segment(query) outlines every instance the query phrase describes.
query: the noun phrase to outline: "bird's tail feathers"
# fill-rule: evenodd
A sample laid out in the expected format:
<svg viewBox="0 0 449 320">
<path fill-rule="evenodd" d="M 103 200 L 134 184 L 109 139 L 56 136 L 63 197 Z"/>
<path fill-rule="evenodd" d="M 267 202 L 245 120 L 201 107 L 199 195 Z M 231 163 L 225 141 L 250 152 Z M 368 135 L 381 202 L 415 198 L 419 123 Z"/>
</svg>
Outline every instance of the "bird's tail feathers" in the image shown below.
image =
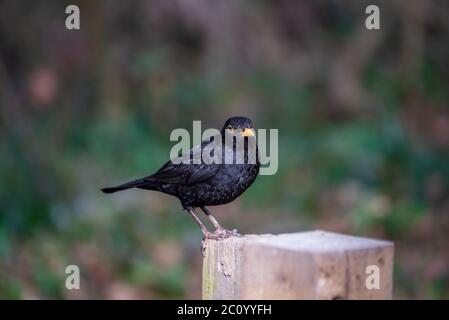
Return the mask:
<svg viewBox="0 0 449 320">
<path fill-rule="evenodd" d="M 139 187 L 145 184 L 146 183 L 145 179 L 138 179 L 133 181 L 114 187 L 103 188 L 100 190 L 104 193 L 112 193 L 132 188 Z"/>
</svg>

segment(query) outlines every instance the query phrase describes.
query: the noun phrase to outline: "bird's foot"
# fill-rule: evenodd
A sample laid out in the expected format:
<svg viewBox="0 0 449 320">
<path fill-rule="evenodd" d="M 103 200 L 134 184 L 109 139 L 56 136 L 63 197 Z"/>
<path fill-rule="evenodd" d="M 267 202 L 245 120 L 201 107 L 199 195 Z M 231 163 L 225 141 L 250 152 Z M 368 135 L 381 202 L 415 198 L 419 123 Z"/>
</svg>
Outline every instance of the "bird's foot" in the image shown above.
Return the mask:
<svg viewBox="0 0 449 320">
<path fill-rule="evenodd" d="M 242 235 L 238 233 L 237 229 L 229 230 L 226 229 L 221 227 L 222 228 L 217 228 L 214 233 L 208 232 L 204 233 L 204 236 L 201 242 L 201 251 L 204 258 L 205 256 L 207 239 L 216 240 L 221 240 L 234 236 L 240 237 Z"/>
<path fill-rule="evenodd" d="M 218 236 L 221 239 L 225 239 L 234 236 L 240 237 L 242 235 L 238 233 L 237 229 L 229 230 L 228 230 L 224 228 L 220 227 L 215 230 L 214 234 Z"/>
<path fill-rule="evenodd" d="M 207 239 L 216 240 L 221 240 L 225 238 L 223 235 L 216 234 L 216 232 L 212 233 L 208 231 L 206 231 L 205 233 L 204 231 L 204 236 L 201 242 L 201 251 L 204 258 L 205 256 Z"/>
</svg>

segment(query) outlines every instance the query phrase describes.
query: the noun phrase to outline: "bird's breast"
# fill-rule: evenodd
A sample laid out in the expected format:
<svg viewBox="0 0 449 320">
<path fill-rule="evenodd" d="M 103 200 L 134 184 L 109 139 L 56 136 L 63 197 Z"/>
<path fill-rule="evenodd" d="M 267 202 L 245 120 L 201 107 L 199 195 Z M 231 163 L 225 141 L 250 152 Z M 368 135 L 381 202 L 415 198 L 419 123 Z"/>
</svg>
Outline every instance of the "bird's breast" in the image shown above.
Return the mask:
<svg viewBox="0 0 449 320">
<path fill-rule="evenodd" d="M 243 193 L 255 180 L 259 171 L 259 164 L 243 164 L 241 165 L 220 165 L 221 167 L 213 177 L 199 183 L 189 186 L 182 186 L 179 195 L 181 202 L 186 205 L 195 206 L 208 206 L 224 204 L 231 202 Z"/>
</svg>

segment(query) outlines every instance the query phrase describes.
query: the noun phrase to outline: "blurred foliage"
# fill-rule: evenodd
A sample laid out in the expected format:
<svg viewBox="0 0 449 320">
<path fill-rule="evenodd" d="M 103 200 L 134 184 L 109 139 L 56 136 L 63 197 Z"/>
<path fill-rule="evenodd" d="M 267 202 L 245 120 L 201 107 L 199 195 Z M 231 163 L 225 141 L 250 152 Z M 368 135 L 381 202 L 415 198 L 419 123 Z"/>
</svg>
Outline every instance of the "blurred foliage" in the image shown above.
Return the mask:
<svg viewBox="0 0 449 320">
<path fill-rule="evenodd" d="M 231 115 L 248 115 L 258 128 L 279 128 L 279 171 L 275 176 L 260 176 L 254 185 L 234 203 L 212 209 L 226 226 L 238 227 L 242 233 L 286 232 L 317 228 L 395 241 L 395 298 L 449 298 L 449 107 L 449 57 L 448 26 L 449 3 L 445 1 L 375 1 L 381 8 L 381 31 L 367 31 L 364 26 L 366 1 L 314 1 L 296 0 L 268 1 L 72 1 L 34 2 L 10 0 L 0 2 L 0 244 L 0 298 L 199 298 L 201 277 L 200 232 L 175 199 L 157 193 L 136 191 L 107 196 L 98 189 L 152 173 L 169 158 L 171 129 L 182 127 L 191 130 L 192 120 L 203 120 L 203 127 L 218 127 Z M 78 4 L 81 10 L 81 31 L 65 30 L 65 5 Z M 76 263 L 81 269 L 81 290 L 65 290 L 65 266 Z"/>
</svg>

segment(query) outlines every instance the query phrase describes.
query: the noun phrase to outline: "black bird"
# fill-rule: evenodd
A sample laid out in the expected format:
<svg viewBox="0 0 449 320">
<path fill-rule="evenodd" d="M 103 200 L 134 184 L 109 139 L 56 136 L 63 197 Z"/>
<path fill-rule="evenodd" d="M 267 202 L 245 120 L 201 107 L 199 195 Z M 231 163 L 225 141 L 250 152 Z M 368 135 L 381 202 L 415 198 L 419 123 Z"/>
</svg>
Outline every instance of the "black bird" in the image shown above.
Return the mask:
<svg viewBox="0 0 449 320">
<path fill-rule="evenodd" d="M 133 188 L 159 191 L 177 197 L 185 210 L 189 212 L 202 231 L 206 239 L 223 239 L 235 235 L 239 235 L 236 230 L 230 231 L 222 227 L 206 207 L 220 205 L 231 202 L 243 193 L 254 181 L 258 175 L 260 166 L 255 133 L 251 120 L 244 117 L 232 117 L 226 121 L 219 135 L 217 135 L 193 148 L 186 154 L 167 162 L 155 173 L 147 177 L 139 179 L 115 187 L 100 189 L 106 194 Z M 207 216 L 215 227 L 215 232 L 210 233 L 195 213 L 195 208 L 200 208 Z M 221 163 L 213 163 L 205 161 L 201 156 L 206 148 L 213 150 L 209 154 L 217 159 L 221 159 Z M 196 164 L 192 161 L 196 156 L 201 160 Z M 221 154 L 215 154 L 215 150 L 221 150 Z M 188 159 L 183 164 L 179 161 Z M 231 159 L 232 163 L 224 161 Z M 239 139 L 244 143 L 238 144 Z M 217 146 L 219 142 L 217 149 L 212 148 Z"/>
</svg>

